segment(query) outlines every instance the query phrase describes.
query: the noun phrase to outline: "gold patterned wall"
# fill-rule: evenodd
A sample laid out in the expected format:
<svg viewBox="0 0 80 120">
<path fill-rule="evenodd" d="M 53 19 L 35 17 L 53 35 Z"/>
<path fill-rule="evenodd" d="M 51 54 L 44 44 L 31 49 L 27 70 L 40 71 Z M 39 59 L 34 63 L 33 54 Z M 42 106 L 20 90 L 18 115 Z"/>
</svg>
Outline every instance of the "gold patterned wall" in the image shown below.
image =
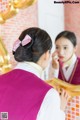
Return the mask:
<svg viewBox="0 0 80 120">
<path fill-rule="evenodd" d="M 0 24 L 2 24 L 8 19 L 14 16 L 15 15 L 19 12 L 19 9 L 23 9 L 28 7 L 32 5 L 37 1 L 35 0 L 11 0 L 7 1 L 6 5 L 5 7 L 5 2 L 2 0 L 0 3 L 1 3 L 0 6 L 1 6 L 0 17 Z M 3 10 L 3 8 L 4 8 L 4 9 Z"/>
<path fill-rule="evenodd" d="M 10 56 L 10 62 L 12 66 L 12 68 L 17 64 L 13 57 L 12 52 L 13 45 L 14 41 L 18 38 L 21 32 L 25 29 L 29 27 L 38 26 L 38 22 L 36 21 L 38 21 L 37 8 L 37 2 L 31 6 L 24 9 L 20 9 L 18 13 L 19 14 L 17 14 L 9 19 L 5 20 L 7 21 L 3 23 L 5 24 L 0 24 L 0 35 L 5 46 L 5 47 L 7 50 Z M 5 11 L 5 10 L 7 6 L 7 2 L 8 2 L 7 0 L 3 0 L 4 2 L 3 6 L 1 3 L 2 3 L 2 0 L 0 0 L 0 11 Z"/>
</svg>

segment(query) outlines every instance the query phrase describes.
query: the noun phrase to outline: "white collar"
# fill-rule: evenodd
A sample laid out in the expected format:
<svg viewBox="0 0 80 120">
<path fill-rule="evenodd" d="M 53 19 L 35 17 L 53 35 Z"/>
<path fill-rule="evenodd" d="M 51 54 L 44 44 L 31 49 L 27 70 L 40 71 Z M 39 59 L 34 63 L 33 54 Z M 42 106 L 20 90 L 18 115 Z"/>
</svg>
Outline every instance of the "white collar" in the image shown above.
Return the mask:
<svg viewBox="0 0 80 120">
<path fill-rule="evenodd" d="M 20 69 L 31 72 L 32 73 L 41 78 L 43 70 L 42 67 L 37 64 L 33 62 L 22 62 L 18 63 L 18 65 L 14 68 L 16 69 Z"/>
<path fill-rule="evenodd" d="M 72 58 L 71 62 L 68 69 L 66 71 L 66 68 L 61 68 L 63 69 L 63 73 L 67 81 L 68 81 L 71 75 L 74 68 L 75 62 L 76 64 L 77 56 L 74 54 Z"/>
<path fill-rule="evenodd" d="M 76 64 L 75 63 L 77 59 L 77 57 L 74 53 L 72 59 L 72 64 Z"/>
</svg>

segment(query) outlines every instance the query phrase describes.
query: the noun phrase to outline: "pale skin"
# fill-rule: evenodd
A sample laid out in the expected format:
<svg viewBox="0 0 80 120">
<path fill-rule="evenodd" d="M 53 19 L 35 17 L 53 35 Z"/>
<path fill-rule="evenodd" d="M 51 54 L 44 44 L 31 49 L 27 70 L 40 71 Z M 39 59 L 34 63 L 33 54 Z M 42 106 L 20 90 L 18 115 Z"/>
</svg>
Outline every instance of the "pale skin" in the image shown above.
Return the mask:
<svg viewBox="0 0 80 120">
<path fill-rule="evenodd" d="M 51 54 L 49 51 L 49 50 L 43 54 L 40 58 L 37 63 L 39 65 L 44 69 L 46 68 L 49 62 Z M 66 107 L 68 101 L 70 97 L 67 92 L 63 89 L 61 89 L 61 96 L 60 94 L 61 102 L 61 107 L 60 105 L 61 110 L 63 110 L 64 111 Z"/>
<path fill-rule="evenodd" d="M 52 54 L 52 65 L 54 69 L 59 69 L 59 61 L 63 62 L 65 64 L 72 56 L 76 51 L 77 46 L 73 47 L 75 46 L 71 43 L 71 41 L 66 38 L 62 37 L 58 39 L 55 43 L 56 47 L 56 51 Z M 55 57 L 56 56 L 58 57 Z"/>
</svg>

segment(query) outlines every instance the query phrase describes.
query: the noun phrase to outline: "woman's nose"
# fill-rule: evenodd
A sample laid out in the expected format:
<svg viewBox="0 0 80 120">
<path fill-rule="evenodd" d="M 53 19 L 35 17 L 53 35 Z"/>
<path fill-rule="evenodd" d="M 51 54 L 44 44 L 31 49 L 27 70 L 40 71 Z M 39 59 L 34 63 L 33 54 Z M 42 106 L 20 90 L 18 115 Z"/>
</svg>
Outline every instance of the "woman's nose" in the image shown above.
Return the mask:
<svg viewBox="0 0 80 120">
<path fill-rule="evenodd" d="M 64 51 L 65 50 L 61 49 L 57 52 L 61 55 L 64 55 Z"/>
</svg>

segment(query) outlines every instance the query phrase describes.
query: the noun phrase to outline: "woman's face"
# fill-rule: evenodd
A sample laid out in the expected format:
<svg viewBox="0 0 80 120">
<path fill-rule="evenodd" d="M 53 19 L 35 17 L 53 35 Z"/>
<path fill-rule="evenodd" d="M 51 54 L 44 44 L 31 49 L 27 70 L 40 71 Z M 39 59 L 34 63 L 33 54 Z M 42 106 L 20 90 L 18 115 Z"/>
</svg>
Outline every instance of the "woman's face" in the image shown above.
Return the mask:
<svg viewBox="0 0 80 120">
<path fill-rule="evenodd" d="M 74 47 L 72 43 L 69 39 L 62 37 L 58 39 L 55 43 L 56 47 L 56 52 L 57 50 L 58 56 L 60 61 L 65 62 L 69 60 L 72 56 L 75 51 L 76 51 L 76 47 Z"/>
</svg>

